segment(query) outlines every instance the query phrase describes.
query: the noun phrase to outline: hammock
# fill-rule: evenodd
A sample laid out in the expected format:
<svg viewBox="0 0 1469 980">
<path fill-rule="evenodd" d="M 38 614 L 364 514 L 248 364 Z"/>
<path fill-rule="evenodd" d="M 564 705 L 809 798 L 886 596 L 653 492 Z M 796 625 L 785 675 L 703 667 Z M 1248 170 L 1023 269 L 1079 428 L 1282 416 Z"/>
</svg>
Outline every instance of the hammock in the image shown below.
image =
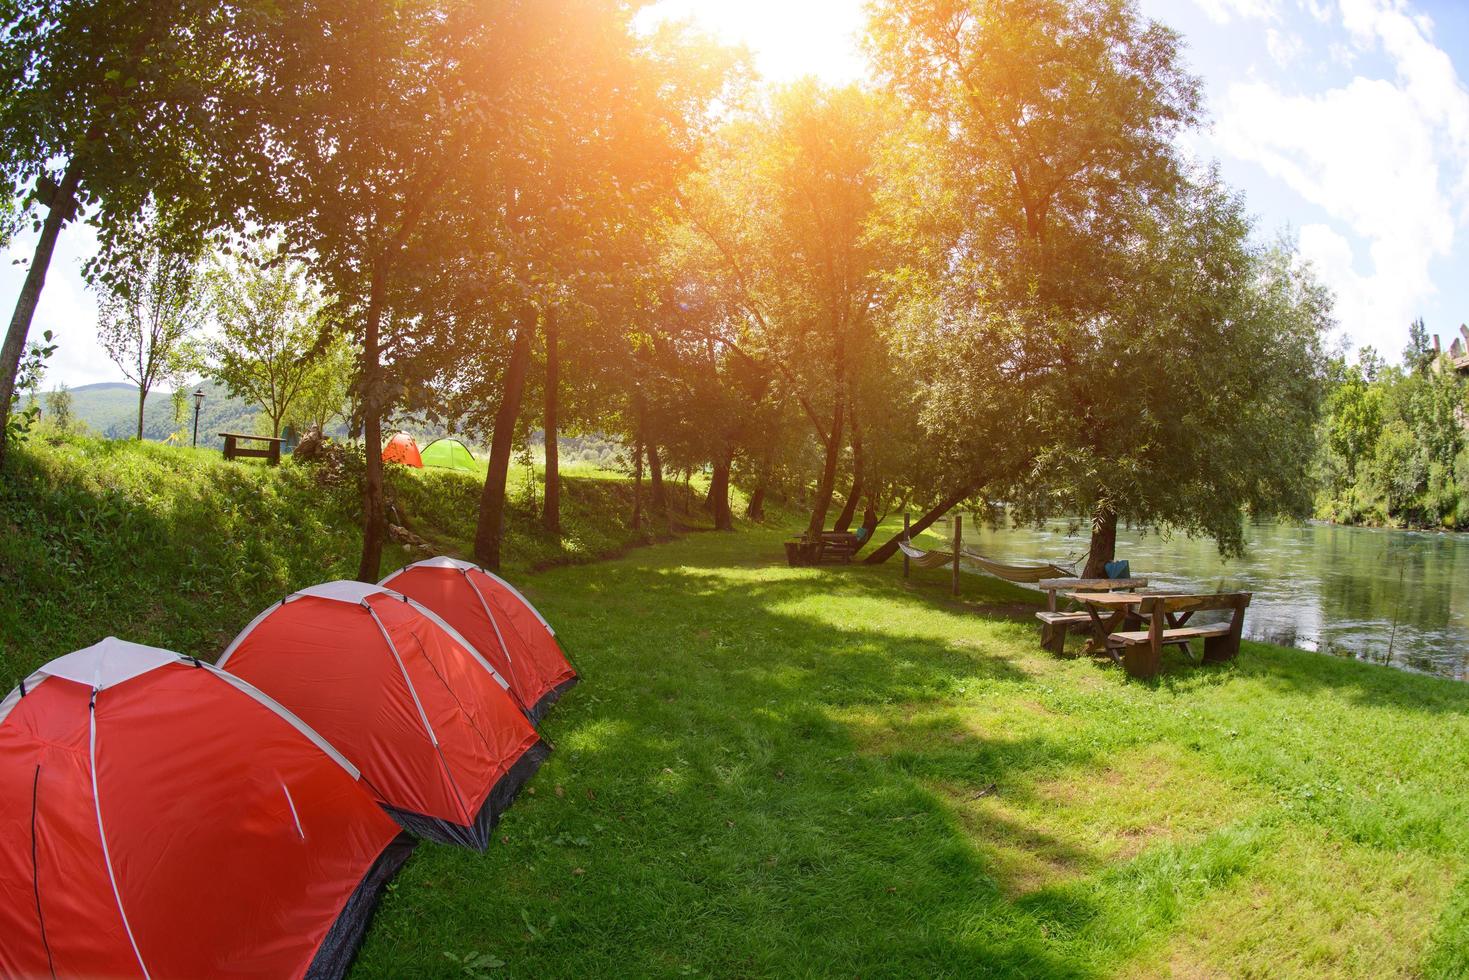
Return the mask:
<svg viewBox="0 0 1469 980">
<path fill-rule="evenodd" d="M 1051 563 L 1039 564 L 1015 565 L 997 562 L 968 549 L 963 549 L 960 556 L 963 563 L 975 566 L 978 571 L 1013 582 L 1023 584 L 1035 584 L 1045 579 L 1074 577 L 1074 571 Z M 951 565 L 954 557 L 951 552 L 937 551 L 924 551 L 916 548 L 906 541 L 900 541 L 899 546 L 906 557 L 921 568 L 939 568 Z"/>
</svg>

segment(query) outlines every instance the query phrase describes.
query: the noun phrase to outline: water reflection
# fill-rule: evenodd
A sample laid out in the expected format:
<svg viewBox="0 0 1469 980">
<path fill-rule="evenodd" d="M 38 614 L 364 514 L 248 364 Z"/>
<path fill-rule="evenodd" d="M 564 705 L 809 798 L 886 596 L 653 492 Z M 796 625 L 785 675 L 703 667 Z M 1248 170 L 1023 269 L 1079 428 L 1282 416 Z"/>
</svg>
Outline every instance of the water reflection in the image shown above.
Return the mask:
<svg viewBox="0 0 1469 980">
<path fill-rule="evenodd" d="M 1469 536 L 1337 527 L 1327 525 L 1283 526 L 1270 524 L 1250 528 L 1248 553 L 1243 559 L 1224 562 L 1212 542 L 1119 530 L 1118 556 L 1129 559 L 1134 573 L 1149 578 L 1154 587 L 1198 591 L 1251 591 L 1255 595 L 1244 627 L 1247 638 L 1294 646 L 1462 680 L 1469 678 Z M 1041 531 L 1032 528 L 991 530 L 965 520 L 965 543 L 990 556 L 1004 560 L 1064 560 L 1082 555 L 1089 546 L 1084 529 L 1072 534 L 1065 522 L 1054 522 Z"/>
</svg>

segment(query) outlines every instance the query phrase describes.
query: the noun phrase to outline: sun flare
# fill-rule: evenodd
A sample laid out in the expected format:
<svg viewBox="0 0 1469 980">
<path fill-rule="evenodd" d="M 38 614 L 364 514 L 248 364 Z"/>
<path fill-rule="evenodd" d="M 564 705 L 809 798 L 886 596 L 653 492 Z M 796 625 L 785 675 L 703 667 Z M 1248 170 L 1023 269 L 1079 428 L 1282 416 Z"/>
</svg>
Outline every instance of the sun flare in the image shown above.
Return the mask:
<svg viewBox="0 0 1469 980">
<path fill-rule="evenodd" d="M 864 77 L 868 67 L 858 39 L 865 19 L 862 0 L 700 0 L 662 0 L 644 14 L 651 22 L 688 19 L 727 44 L 747 46 L 754 58 L 755 65 L 762 76 L 773 81 L 788 81 L 811 74 L 836 85 Z"/>
</svg>

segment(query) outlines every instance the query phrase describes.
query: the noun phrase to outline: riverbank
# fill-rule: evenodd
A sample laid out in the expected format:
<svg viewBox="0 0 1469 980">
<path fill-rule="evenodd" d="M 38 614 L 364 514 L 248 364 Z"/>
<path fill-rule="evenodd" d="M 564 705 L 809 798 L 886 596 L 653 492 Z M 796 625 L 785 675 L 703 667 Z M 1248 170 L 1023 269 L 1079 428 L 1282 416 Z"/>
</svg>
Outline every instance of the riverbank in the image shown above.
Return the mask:
<svg viewBox="0 0 1469 980">
<path fill-rule="evenodd" d="M 788 569 L 779 544 L 791 528 L 741 526 L 734 534 L 699 533 L 615 559 L 530 573 L 536 551 L 518 551 L 513 577 L 552 622 L 584 677 L 543 723 L 556 752 L 503 820 L 488 855 L 423 844 L 385 898 L 355 970 L 360 977 L 469 975 L 582 976 L 1462 976 L 1469 972 L 1469 689 L 1461 684 L 1253 642 L 1232 665 L 1195 669 L 1176 660 L 1155 684 L 1128 681 L 1110 662 L 1053 658 L 1037 649 L 1032 592 L 966 575 L 962 601 L 949 598 L 946 570 L 901 579 L 899 566 Z M 338 500 L 290 466 L 275 472 L 170 450 L 103 444 L 27 450 L 34 482 L 0 500 L 0 638 L 6 658 L 47 658 L 110 631 L 208 656 L 261 606 L 305 582 L 350 572 L 356 557 L 350 497 Z M 415 513 L 418 525 L 463 534 L 455 520 Z M 619 526 L 611 508 L 593 522 L 610 538 Z"/>
<path fill-rule="evenodd" d="M 1125 528 L 1119 531 L 1118 556 L 1128 558 L 1134 571 L 1147 576 L 1153 586 L 1174 590 L 1249 591 L 1254 596 L 1246 622 L 1246 638 L 1328 653 L 1459 680 L 1469 679 L 1469 537 L 1454 534 L 1359 528 L 1321 524 L 1295 525 L 1267 523 L 1246 527 L 1247 551 L 1241 558 L 1222 560 L 1213 541 L 1144 534 Z M 1041 527 L 991 529 L 966 521 L 965 540 L 982 553 L 1004 560 L 1063 559 L 1086 552 L 1086 533 L 1059 521 Z"/>
</svg>

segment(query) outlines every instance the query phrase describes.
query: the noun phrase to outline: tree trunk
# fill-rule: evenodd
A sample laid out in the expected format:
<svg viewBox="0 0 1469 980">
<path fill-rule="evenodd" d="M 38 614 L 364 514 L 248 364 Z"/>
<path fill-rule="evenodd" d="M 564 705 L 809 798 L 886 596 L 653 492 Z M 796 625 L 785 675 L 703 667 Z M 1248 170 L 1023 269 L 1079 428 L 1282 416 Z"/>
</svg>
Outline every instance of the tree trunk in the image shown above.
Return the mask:
<svg viewBox="0 0 1469 980">
<path fill-rule="evenodd" d="M 978 481 L 950 495 L 912 524 L 908 532 L 912 536 L 917 536 L 950 511 L 975 493 L 984 485 L 984 481 Z M 865 564 L 881 564 L 898 552 L 899 543 L 903 537 L 903 532 L 899 532 L 865 559 Z"/>
<path fill-rule="evenodd" d="M 635 447 L 635 470 L 634 505 L 631 523 L 631 530 L 641 530 L 643 467 L 643 448 L 640 440 Z"/>
<path fill-rule="evenodd" d="M 557 326 L 555 309 L 547 310 L 545 321 L 546 367 L 544 405 L 545 483 L 543 526 L 548 533 L 559 536 L 561 532 L 560 515 L 558 401 L 559 395 L 559 359 Z"/>
<path fill-rule="evenodd" d="M 80 180 L 81 167 L 74 155 L 51 202 L 3 343 L 0 347 L 0 470 L 5 465 L 7 424 L 19 368 L 28 334 L 43 287 L 61 227 L 72 213 Z"/>
<path fill-rule="evenodd" d="M 142 441 L 144 433 L 144 416 L 146 401 L 147 389 L 140 385 L 139 390 L 139 396 L 136 435 L 137 441 Z"/>
<path fill-rule="evenodd" d="M 661 458 L 658 451 L 656 443 L 650 441 L 646 447 L 649 470 L 651 493 L 651 506 L 655 512 L 664 513 L 667 509 L 667 499 L 664 484 Z"/>
<path fill-rule="evenodd" d="M 361 379 L 366 465 L 363 486 L 363 543 L 357 578 L 364 583 L 375 583 L 379 580 L 386 519 L 382 449 L 381 402 L 379 333 L 381 324 L 384 270 L 379 262 L 374 267 L 365 321 Z"/>
<path fill-rule="evenodd" d="M 1091 548 L 1083 576 L 1087 578 L 1106 578 L 1105 565 L 1115 560 L 1116 549 L 1117 517 L 1107 505 L 1098 505 L 1092 521 Z"/>
<path fill-rule="evenodd" d="M 730 474 L 732 459 L 727 455 L 721 455 L 714 463 L 710 494 L 715 530 L 733 530 L 732 516 L 729 504 Z"/>
<path fill-rule="evenodd" d="M 867 496 L 861 528 L 866 531 L 857 549 L 859 554 L 866 545 L 871 543 L 880 520 L 874 503 L 871 496 Z"/>
<path fill-rule="evenodd" d="M 754 521 L 763 521 L 765 516 L 764 505 L 774 468 L 773 453 L 768 450 L 762 462 L 758 484 L 747 505 L 746 517 Z"/>
<path fill-rule="evenodd" d="M 476 561 L 485 569 L 498 570 L 500 565 L 507 477 L 516 422 L 519 415 L 530 354 L 531 337 L 535 324 L 534 310 L 524 312 L 516 335 L 506 373 L 500 406 L 495 419 L 485 484 L 482 493 L 474 544 Z"/>
<path fill-rule="evenodd" d="M 755 490 L 747 504 L 746 515 L 747 519 L 754 521 L 764 521 L 764 503 L 767 492 L 767 487 L 763 481 Z"/>
<path fill-rule="evenodd" d="M 833 413 L 830 437 L 827 442 L 825 464 L 818 487 L 808 528 L 808 533 L 814 536 L 820 534 L 825 528 L 825 522 L 834 492 L 835 479 L 841 450 L 843 445 L 844 400 L 839 393 Z"/>
<path fill-rule="evenodd" d="M 857 507 L 862 498 L 865 478 L 864 459 L 861 430 L 857 414 L 855 410 L 850 413 L 851 445 L 853 452 L 853 483 L 837 521 L 834 525 L 833 530 L 844 532 L 848 531 L 855 516 Z"/>
</svg>

